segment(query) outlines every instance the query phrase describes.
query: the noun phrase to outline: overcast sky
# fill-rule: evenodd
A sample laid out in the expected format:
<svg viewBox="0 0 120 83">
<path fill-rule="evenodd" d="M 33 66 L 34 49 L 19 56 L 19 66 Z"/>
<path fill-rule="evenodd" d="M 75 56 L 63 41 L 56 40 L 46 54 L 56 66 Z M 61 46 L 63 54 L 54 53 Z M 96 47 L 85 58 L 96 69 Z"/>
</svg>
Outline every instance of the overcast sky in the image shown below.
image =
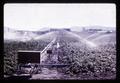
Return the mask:
<svg viewBox="0 0 120 83">
<path fill-rule="evenodd" d="M 116 8 L 115 4 L 5 4 L 4 7 L 4 26 L 5 26 L 16 29 L 31 30 L 39 30 L 40 28 L 47 27 L 61 28 L 66 27 L 64 28 L 75 26 L 92 26 L 96 25 L 101 26 L 116 27 Z"/>
</svg>

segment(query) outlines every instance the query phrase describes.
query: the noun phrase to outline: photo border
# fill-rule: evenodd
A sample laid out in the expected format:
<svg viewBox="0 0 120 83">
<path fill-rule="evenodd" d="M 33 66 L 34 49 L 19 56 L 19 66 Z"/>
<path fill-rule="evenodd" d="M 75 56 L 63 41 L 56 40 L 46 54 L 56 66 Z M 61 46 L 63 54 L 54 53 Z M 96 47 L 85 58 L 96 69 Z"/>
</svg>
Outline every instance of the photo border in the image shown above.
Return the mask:
<svg viewBox="0 0 120 83">
<path fill-rule="evenodd" d="M 0 39 L 1 37 L 0 45 L 1 43 L 0 48 L 0 53 L 1 51 L 0 56 L 0 60 L 1 58 L 0 63 L 0 79 L 4 80 L 3 77 L 4 59 L 3 61 L 4 57 L 4 53 L 3 55 L 4 51 L 3 49 L 4 47 L 4 41 L 3 37 L 4 31 L 4 12 L 3 14 L 4 10 L 4 4 L 9 3 L 112 3 L 116 5 L 116 48 L 117 52 L 116 61 L 117 59 L 116 64 L 117 62 L 116 67 L 117 70 L 116 75 L 116 80 L 119 80 L 120 78 L 120 69 L 119 71 L 120 67 L 119 65 L 120 63 L 120 55 L 119 57 L 120 53 L 119 54 L 120 50 L 119 48 L 120 46 L 119 42 L 120 43 L 119 39 L 120 40 L 119 34 L 120 36 L 120 23 L 117 22 L 120 22 L 120 14 L 119 16 L 120 9 L 120 5 L 119 7 L 120 3 L 119 5 L 118 0 L 88 0 L 90 1 L 86 0 L 79 1 L 77 0 L 62 0 L 56 1 L 58 0 L 54 1 L 56 0 L 5 0 L 3 1 L 1 2 L 0 0 L 0 14 L 1 12 L 0 19 L 0 30 L 1 28 L 0 32 L 1 30 L 0 35 L 1 36 Z"/>
</svg>

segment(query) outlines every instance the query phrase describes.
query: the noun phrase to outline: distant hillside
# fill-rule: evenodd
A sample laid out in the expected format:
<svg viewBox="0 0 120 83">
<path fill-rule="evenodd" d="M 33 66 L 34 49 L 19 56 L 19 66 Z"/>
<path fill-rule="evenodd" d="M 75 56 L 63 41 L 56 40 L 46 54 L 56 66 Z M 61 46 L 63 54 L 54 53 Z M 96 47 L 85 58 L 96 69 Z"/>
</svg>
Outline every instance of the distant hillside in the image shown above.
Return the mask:
<svg viewBox="0 0 120 83">
<path fill-rule="evenodd" d="M 116 30 L 116 28 L 115 27 L 111 27 L 101 26 L 74 26 L 69 28 L 73 31 L 82 31 L 84 28 L 84 30 L 89 29 L 97 29 L 110 30 Z"/>
</svg>

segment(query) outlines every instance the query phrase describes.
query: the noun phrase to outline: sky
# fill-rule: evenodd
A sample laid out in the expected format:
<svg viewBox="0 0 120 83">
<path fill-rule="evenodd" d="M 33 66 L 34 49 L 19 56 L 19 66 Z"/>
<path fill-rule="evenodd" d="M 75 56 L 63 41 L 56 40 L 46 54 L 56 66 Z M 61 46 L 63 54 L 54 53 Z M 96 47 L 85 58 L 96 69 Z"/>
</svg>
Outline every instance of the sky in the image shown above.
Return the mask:
<svg viewBox="0 0 120 83">
<path fill-rule="evenodd" d="M 4 5 L 4 27 L 7 27 L 15 29 L 24 30 L 40 30 L 40 29 L 45 27 L 60 28 L 66 28 L 76 26 L 95 26 L 93 25 L 111 27 L 116 27 L 116 5 L 114 4 L 77 4 L 49 4 L 51 3 L 44 4 L 46 3 L 39 4 L 35 4 L 31 3 L 27 4 L 24 3 L 20 4 L 12 4 L 8 3 Z"/>
</svg>

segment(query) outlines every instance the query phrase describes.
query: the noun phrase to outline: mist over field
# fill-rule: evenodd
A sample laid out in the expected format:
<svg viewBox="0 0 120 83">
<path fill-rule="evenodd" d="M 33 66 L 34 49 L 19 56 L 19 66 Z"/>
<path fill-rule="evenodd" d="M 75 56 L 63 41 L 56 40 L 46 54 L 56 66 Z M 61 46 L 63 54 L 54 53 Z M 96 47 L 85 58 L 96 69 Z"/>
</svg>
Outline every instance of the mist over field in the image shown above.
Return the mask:
<svg viewBox="0 0 120 83">
<path fill-rule="evenodd" d="M 35 31 L 33 30 L 34 31 L 24 30 L 14 29 L 7 27 L 5 27 L 4 30 L 4 39 L 7 40 L 19 40 L 17 41 L 21 40 L 19 41 L 25 41 L 26 40 L 27 41 L 32 39 L 36 39 L 40 38 L 40 35 L 42 36 L 41 37 L 45 35 L 42 35 L 41 34 L 45 33 L 50 31 L 50 29 L 55 29 L 53 28 L 48 27 L 42 28 L 40 29 Z M 112 30 L 110 31 L 114 30 L 115 32 L 115 28 L 114 27 L 110 27 L 96 26 L 88 26 L 90 27 L 86 26 L 83 27 L 75 26 L 73 27 L 67 28 L 72 30 L 70 31 L 77 32 L 82 32 L 83 28 L 90 29 L 103 29 L 104 31 L 108 30 Z M 92 34 L 95 35 L 97 34 Z"/>
</svg>

